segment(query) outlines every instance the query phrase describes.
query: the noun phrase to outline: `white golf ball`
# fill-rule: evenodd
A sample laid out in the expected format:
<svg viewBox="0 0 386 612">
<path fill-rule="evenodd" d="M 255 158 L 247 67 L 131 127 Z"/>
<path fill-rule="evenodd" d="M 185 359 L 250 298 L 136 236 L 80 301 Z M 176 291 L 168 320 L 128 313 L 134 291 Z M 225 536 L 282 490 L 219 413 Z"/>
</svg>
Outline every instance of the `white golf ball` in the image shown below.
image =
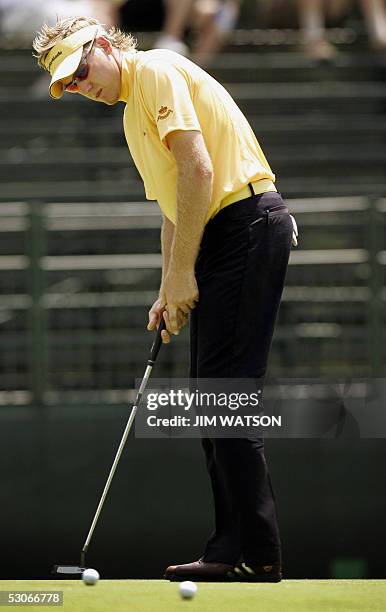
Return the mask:
<svg viewBox="0 0 386 612">
<path fill-rule="evenodd" d="M 194 582 L 190 581 L 182 581 L 179 586 L 179 590 L 180 596 L 184 599 L 192 599 L 195 595 L 197 591 L 197 586 Z"/>
<path fill-rule="evenodd" d="M 94 569 L 88 568 L 83 572 L 82 577 L 83 582 L 87 585 L 95 585 L 98 581 L 100 577 L 98 571 Z"/>
</svg>

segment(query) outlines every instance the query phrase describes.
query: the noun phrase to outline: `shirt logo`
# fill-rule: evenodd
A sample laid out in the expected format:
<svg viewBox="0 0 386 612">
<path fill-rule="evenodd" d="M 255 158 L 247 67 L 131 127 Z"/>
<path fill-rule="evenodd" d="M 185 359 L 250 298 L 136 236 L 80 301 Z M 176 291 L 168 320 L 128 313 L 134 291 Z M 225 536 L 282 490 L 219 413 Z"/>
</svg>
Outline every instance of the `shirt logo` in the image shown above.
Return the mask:
<svg viewBox="0 0 386 612">
<path fill-rule="evenodd" d="M 167 106 L 161 106 L 158 112 L 157 122 L 160 120 L 166 119 L 170 114 L 174 112 L 173 110 L 168 108 Z"/>
</svg>

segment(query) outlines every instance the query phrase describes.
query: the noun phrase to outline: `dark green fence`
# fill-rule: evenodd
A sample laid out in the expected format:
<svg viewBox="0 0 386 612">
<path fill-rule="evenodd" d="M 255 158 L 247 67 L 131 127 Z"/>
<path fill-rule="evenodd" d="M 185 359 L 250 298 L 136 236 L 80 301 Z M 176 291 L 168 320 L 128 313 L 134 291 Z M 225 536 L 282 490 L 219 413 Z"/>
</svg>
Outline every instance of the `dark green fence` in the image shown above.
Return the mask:
<svg viewBox="0 0 386 612">
<path fill-rule="evenodd" d="M 120 403 L 128 400 L 136 377 L 141 376 L 151 337 L 146 331 L 147 311 L 156 295 L 160 276 L 159 230 L 160 218 L 157 206 L 147 203 L 89 203 L 47 204 L 32 202 L 2 204 L 0 208 L 0 315 L 1 333 L 0 398 L 2 404 L 59 403 L 83 400 L 87 403 Z M 352 198 L 292 200 L 289 205 L 299 224 L 300 234 L 299 248 L 293 250 L 270 363 L 270 374 L 288 377 L 331 375 L 354 376 L 383 375 L 385 360 L 385 200 L 356 197 Z M 185 376 L 188 368 L 188 337 L 186 329 L 162 354 L 158 367 L 158 376 Z"/>
</svg>

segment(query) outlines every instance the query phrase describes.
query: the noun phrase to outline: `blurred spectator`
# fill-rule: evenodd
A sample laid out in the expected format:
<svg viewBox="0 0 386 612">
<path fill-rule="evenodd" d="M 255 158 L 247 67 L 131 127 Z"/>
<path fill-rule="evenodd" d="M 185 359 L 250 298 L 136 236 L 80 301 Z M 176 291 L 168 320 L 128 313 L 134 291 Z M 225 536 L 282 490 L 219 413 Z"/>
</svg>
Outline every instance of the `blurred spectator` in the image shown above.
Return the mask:
<svg viewBox="0 0 386 612">
<path fill-rule="evenodd" d="M 64 18 L 82 15 L 89 15 L 96 18 L 108 26 L 117 25 L 118 21 L 118 8 L 125 0 L 51 0 L 45 3 L 34 0 L 0 0 L 0 30 L 2 35 L 18 43 L 27 43 L 30 47 L 31 39 L 41 26 L 41 22 L 56 23 L 57 16 Z"/>
<path fill-rule="evenodd" d="M 343 10 L 348 10 L 352 3 L 345 0 L 296 0 L 299 16 L 299 22 L 302 32 L 304 48 L 307 55 L 313 59 L 320 60 L 330 60 L 336 55 L 336 48 L 327 40 L 325 23 L 327 16 L 333 18 Z M 370 41 L 373 47 L 377 49 L 386 50 L 386 9 L 384 0 L 358 0 L 364 15 L 369 34 Z"/>
<path fill-rule="evenodd" d="M 197 29 L 198 35 L 193 56 L 198 63 L 204 64 L 211 60 L 214 54 L 221 49 L 235 25 L 239 14 L 241 0 L 226 0 L 221 2 L 206 0 L 199 0 L 196 4 L 196 22 L 192 24 Z"/>
<path fill-rule="evenodd" d="M 371 43 L 375 50 L 386 51 L 386 5 L 385 0 L 360 0 L 360 2 L 366 22 Z"/>
<path fill-rule="evenodd" d="M 183 55 L 187 55 L 189 51 L 187 46 L 183 41 L 185 30 L 186 27 L 191 15 L 191 10 L 196 0 L 165 0 L 165 4 L 166 14 L 162 33 L 155 43 L 154 48 L 163 48 L 175 51 Z"/>
<path fill-rule="evenodd" d="M 186 28 L 189 27 L 197 33 L 192 54 L 195 60 L 201 64 L 209 61 L 225 42 L 228 34 L 234 28 L 239 12 L 240 0 L 165 0 L 166 6 L 166 15 L 162 33 L 154 46 L 160 48 L 167 48 L 185 55 L 189 54 L 189 50 L 183 39 Z"/>
<path fill-rule="evenodd" d="M 325 20 L 328 7 L 325 0 L 296 0 L 299 14 L 299 25 L 301 29 L 304 48 L 306 54 L 311 58 L 317 60 L 331 60 L 334 56 L 336 52 L 335 47 L 328 41 L 326 37 Z"/>
</svg>

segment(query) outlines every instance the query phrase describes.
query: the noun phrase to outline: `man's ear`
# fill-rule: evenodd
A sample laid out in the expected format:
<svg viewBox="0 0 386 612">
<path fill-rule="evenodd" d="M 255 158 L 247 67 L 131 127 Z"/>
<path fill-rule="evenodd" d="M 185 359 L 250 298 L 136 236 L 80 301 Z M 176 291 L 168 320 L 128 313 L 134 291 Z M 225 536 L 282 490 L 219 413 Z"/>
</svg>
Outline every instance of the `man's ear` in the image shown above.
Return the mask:
<svg viewBox="0 0 386 612">
<path fill-rule="evenodd" d="M 98 36 L 95 41 L 98 45 L 100 47 L 104 49 L 104 50 L 107 54 L 111 54 L 113 49 L 111 44 L 110 41 L 103 36 Z"/>
</svg>

